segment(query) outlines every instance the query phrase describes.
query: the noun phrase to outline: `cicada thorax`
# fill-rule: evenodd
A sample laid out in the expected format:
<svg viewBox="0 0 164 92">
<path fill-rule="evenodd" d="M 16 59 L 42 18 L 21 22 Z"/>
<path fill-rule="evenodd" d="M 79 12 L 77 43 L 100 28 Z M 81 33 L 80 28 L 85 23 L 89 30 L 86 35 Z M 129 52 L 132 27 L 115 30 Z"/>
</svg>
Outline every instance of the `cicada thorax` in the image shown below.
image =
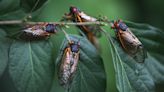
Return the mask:
<svg viewBox="0 0 164 92">
<path fill-rule="evenodd" d="M 114 28 L 116 29 L 116 34 L 117 38 L 119 41 L 121 45 L 124 50 L 125 51 L 130 55 L 136 57 L 134 58 L 139 58 L 138 60 L 139 62 L 143 62 L 145 59 L 145 55 L 144 48 L 142 44 L 139 40 L 130 30 L 126 24 L 119 20 L 120 21 L 115 21 L 113 27 Z"/>
<path fill-rule="evenodd" d="M 24 33 L 22 33 L 21 38 L 23 38 L 29 40 L 35 40 L 48 38 L 51 34 L 53 34 L 57 32 L 56 27 L 56 25 L 54 24 L 43 23 L 43 24 L 29 25 L 21 31 Z"/>
<path fill-rule="evenodd" d="M 61 85 L 65 88 L 69 88 L 71 84 L 74 77 L 74 75 L 76 72 L 77 67 L 79 58 L 79 45 L 74 43 L 69 43 L 67 47 L 64 49 L 64 53 L 62 57 L 60 67 L 58 73 L 58 77 L 60 82 L 60 86 Z"/>
</svg>

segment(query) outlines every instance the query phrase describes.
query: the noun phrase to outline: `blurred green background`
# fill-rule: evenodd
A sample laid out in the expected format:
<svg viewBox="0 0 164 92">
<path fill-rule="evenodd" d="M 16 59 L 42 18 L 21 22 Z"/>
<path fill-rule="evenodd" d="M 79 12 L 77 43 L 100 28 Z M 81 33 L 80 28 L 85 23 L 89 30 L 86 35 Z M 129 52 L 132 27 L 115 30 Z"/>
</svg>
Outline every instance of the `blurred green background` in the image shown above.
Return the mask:
<svg viewBox="0 0 164 92">
<path fill-rule="evenodd" d="M 76 6 L 87 14 L 94 17 L 98 17 L 99 15 L 103 16 L 107 16 L 110 20 L 121 19 L 135 22 L 140 23 L 144 23 L 152 25 L 158 28 L 164 29 L 163 23 L 164 17 L 164 5 L 164 1 L 162 0 L 49 0 L 48 4 L 47 5 L 43 10 L 39 16 L 38 19 L 40 21 L 59 21 L 64 14 L 69 12 L 69 7 L 72 6 Z M 105 92 L 117 92 L 115 81 L 114 70 L 113 64 L 110 59 L 111 59 L 109 51 L 107 45 L 105 45 L 102 43 L 107 43 L 105 37 L 103 37 L 100 39 L 100 43 L 102 44 L 102 50 L 103 52 L 101 54 L 103 58 L 107 76 L 107 91 Z M 53 88 L 51 89 L 55 89 L 57 88 Z M 54 86 L 56 85 L 55 83 Z"/>
</svg>

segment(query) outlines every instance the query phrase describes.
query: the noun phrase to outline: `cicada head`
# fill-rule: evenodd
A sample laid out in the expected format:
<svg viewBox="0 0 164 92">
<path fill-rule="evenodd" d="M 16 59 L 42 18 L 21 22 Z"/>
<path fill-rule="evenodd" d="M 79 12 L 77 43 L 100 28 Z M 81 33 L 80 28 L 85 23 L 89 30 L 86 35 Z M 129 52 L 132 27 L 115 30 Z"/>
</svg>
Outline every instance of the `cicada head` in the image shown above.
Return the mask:
<svg viewBox="0 0 164 92">
<path fill-rule="evenodd" d="M 71 42 L 70 45 L 71 51 L 75 53 L 78 53 L 79 51 L 80 46 L 80 42 L 76 42 L 75 44 L 75 42 Z"/>
<path fill-rule="evenodd" d="M 54 24 L 47 24 L 45 27 L 45 31 L 49 33 L 56 33 L 57 32 L 56 25 Z"/>
<path fill-rule="evenodd" d="M 77 7 L 71 6 L 70 9 L 70 13 L 75 14 L 80 12 L 80 11 Z"/>
<path fill-rule="evenodd" d="M 124 22 L 123 24 L 122 20 L 117 20 L 119 21 L 114 21 L 113 25 L 112 26 L 113 29 L 125 31 L 129 28 L 128 27 Z"/>
</svg>

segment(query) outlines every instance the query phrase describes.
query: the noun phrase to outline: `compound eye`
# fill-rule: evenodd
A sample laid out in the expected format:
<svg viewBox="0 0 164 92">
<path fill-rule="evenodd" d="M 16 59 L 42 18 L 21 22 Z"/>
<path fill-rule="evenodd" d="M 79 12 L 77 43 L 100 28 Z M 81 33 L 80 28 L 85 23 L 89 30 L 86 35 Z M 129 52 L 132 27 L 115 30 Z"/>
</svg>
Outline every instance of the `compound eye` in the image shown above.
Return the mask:
<svg viewBox="0 0 164 92">
<path fill-rule="evenodd" d="M 75 7 L 70 7 L 70 12 L 75 13 L 77 12 L 77 8 Z"/>
<path fill-rule="evenodd" d="M 73 12 L 77 12 L 77 8 L 73 8 L 72 10 Z"/>
</svg>

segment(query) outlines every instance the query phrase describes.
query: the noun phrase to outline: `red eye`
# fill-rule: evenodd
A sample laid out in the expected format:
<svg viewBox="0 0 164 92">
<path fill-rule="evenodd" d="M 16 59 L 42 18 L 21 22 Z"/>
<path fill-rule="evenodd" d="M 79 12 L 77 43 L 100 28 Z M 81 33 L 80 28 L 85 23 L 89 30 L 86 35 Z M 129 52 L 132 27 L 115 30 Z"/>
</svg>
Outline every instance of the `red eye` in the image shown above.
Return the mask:
<svg viewBox="0 0 164 92">
<path fill-rule="evenodd" d="M 77 9 L 75 8 L 73 8 L 73 12 L 77 12 Z"/>
<path fill-rule="evenodd" d="M 79 10 L 75 7 L 70 7 L 70 12 L 75 13 Z"/>
</svg>

